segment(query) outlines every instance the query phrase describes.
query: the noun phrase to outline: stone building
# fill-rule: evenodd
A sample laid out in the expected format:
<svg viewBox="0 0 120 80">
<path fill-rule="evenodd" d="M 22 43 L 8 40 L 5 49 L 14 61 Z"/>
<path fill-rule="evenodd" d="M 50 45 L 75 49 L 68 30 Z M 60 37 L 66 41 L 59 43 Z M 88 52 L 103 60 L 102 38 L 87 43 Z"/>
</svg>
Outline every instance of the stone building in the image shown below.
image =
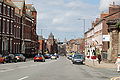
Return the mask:
<svg viewBox="0 0 120 80">
<path fill-rule="evenodd" d="M 108 59 L 109 61 L 114 62 L 116 61 L 116 57 L 117 57 L 119 53 L 120 55 L 120 24 L 119 26 L 120 20 L 120 5 L 118 5 L 112 4 L 114 5 L 110 5 L 109 10 L 109 15 L 110 13 L 108 20 L 107 25 L 108 23 L 108 29 L 110 36 L 110 42 L 109 46 L 110 44 L 109 51 L 108 54 L 109 52 Z"/>
<path fill-rule="evenodd" d="M 54 36 L 51 32 L 46 42 L 46 47 L 49 53 L 53 54 L 54 53 L 58 53 L 58 48 L 57 41 L 54 37 Z"/>
</svg>

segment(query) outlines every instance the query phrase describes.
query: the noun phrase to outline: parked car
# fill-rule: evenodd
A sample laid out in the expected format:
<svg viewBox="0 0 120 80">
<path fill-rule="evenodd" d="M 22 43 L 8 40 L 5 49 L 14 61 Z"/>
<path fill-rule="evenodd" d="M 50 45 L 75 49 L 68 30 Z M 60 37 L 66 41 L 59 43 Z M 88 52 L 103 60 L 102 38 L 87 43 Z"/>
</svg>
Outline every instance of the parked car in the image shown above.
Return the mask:
<svg viewBox="0 0 120 80">
<path fill-rule="evenodd" d="M 17 59 L 14 54 L 8 54 L 10 55 L 6 55 L 4 56 L 5 62 L 10 63 L 15 62 L 16 64 L 17 60 Z"/>
<path fill-rule="evenodd" d="M 70 60 L 72 60 L 72 55 L 68 55 L 67 58 Z"/>
<path fill-rule="evenodd" d="M 26 61 L 26 57 L 22 54 L 15 54 L 15 59 L 16 57 L 17 61 L 24 61 L 25 62 Z"/>
<path fill-rule="evenodd" d="M 51 59 L 57 59 L 57 56 L 53 54 L 51 55 Z"/>
<path fill-rule="evenodd" d="M 72 61 L 73 64 L 78 63 L 84 64 L 82 63 L 86 60 L 85 59 L 83 54 L 77 54 L 73 56 Z"/>
<path fill-rule="evenodd" d="M 3 56 L 0 54 L 0 63 L 3 63 L 3 65 L 5 61 Z"/>
<path fill-rule="evenodd" d="M 37 54 L 34 58 L 34 62 L 35 62 L 38 61 L 36 62 L 40 61 L 45 62 L 45 59 L 43 55 L 39 54 Z"/>
<path fill-rule="evenodd" d="M 44 58 L 46 59 L 50 59 L 51 58 L 50 54 L 44 54 Z"/>
</svg>

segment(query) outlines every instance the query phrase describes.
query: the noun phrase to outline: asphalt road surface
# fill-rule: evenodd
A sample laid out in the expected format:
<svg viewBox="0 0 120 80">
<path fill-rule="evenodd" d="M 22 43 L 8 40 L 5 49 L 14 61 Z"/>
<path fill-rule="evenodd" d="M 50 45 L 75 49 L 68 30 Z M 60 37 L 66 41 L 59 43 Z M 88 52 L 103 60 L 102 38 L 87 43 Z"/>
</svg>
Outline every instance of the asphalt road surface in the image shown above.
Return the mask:
<svg viewBox="0 0 120 80">
<path fill-rule="evenodd" d="M 85 65 L 76 65 L 71 63 L 71 61 L 70 61 L 64 57 L 60 57 L 59 59 L 55 60 L 46 60 L 46 62 L 33 62 L 33 60 L 25 62 L 13 63 L 4 64 L 0 64 L 0 80 L 111 80 L 112 77 L 116 77 L 120 76 L 120 73 L 118 73 L 113 69 L 102 69 L 89 67 Z"/>
</svg>

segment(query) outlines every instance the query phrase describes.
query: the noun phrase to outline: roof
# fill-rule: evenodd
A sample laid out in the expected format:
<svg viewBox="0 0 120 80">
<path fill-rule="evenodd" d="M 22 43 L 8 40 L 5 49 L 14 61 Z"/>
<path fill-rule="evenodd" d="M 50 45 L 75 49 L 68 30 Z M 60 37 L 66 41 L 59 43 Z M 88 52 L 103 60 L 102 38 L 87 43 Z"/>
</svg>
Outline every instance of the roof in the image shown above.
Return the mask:
<svg viewBox="0 0 120 80">
<path fill-rule="evenodd" d="M 43 40 L 44 39 L 42 35 L 41 34 L 38 38 L 39 40 Z"/>
<path fill-rule="evenodd" d="M 29 16 L 33 15 L 31 13 L 31 10 L 32 4 L 25 4 L 26 8 L 26 12 Z"/>
<path fill-rule="evenodd" d="M 15 5 L 20 9 L 23 9 L 23 6 L 25 2 L 25 0 L 12 0 Z"/>
<path fill-rule="evenodd" d="M 49 36 L 49 39 L 54 39 L 54 34 L 53 36 L 52 31 Z"/>
<path fill-rule="evenodd" d="M 36 10 L 34 6 L 32 6 L 31 11 L 35 11 L 36 13 Z"/>
</svg>

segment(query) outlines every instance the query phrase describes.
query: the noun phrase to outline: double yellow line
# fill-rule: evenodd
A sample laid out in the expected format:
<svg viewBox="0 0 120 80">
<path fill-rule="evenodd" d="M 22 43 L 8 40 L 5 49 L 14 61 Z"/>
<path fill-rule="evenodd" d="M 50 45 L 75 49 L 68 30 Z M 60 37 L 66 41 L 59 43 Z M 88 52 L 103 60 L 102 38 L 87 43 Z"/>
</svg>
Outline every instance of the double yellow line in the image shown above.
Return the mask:
<svg viewBox="0 0 120 80">
<path fill-rule="evenodd" d="M 120 80 L 120 77 L 114 77 L 109 80 Z"/>
</svg>

